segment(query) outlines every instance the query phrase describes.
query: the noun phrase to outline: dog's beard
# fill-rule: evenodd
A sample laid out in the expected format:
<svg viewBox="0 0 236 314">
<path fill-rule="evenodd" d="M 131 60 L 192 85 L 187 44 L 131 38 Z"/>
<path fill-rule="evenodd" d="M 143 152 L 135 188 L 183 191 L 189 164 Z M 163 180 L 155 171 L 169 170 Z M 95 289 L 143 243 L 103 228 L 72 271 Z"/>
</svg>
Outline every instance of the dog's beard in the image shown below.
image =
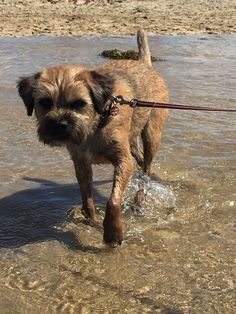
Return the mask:
<svg viewBox="0 0 236 314">
<path fill-rule="evenodd" d="M 45 144 L 52 146 L 63 146 L 70 142 L 80 145 L 88 136 L 91 131 L 92 127 L 91 122 L 88 116 L 72 113 L 68 111 L 63 113 L 51 112 L 47 114 L 39 121 L 38 126 L 38 134 L 39 140 Z"/>
</svg>

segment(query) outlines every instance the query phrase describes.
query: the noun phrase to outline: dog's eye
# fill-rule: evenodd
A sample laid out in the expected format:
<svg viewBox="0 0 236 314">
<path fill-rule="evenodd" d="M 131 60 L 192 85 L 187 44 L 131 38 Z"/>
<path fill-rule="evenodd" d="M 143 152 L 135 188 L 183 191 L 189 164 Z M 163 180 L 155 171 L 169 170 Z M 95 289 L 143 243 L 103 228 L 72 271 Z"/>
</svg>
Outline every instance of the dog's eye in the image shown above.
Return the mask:
<svg viewBox="0 0 236 314">
<path fill-rule="evenodd" d="M 46 99 L 42 99 L 40 102 L 40 104 L 44 109 L 49 110 L 52 108 L 53 104 L 52 100 L 49 98 L 44 98 Z"/>
<path fill-rule="evenodd" d="M 75 110 L 82 108 L 86 105 L 86 102 L 83 100 L 78 100 L 74 101 L 68 104 L 68 105 L 70 109 Z"/>
</svg>

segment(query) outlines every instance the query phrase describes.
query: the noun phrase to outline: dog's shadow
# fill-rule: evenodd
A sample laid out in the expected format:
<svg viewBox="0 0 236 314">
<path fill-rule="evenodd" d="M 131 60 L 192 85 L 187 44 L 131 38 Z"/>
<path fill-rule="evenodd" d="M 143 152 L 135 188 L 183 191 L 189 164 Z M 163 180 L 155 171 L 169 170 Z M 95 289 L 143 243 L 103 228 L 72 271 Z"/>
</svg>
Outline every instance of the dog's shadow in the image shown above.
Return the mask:
<svg viewBox="0 0 236 314">
<path fill-rule="evenodd" d="M 79 249 L 79 243 L 72 231 L 65 231 L 55 228 L 55 226 L 63 223 L 66 219 L 66 211 L 74 205 L 81 205 L 81 195 L 77 183 L 71 184 L 59 184 L 55 182 L 47 180 L 25 177 L 24 180 L 39 183 L 39 187 L 22 190 L 15 193 L 0 200 L 0 248 L 13 248 L 20 247 L 27 244 L 50 240 L 57 240 L 62 242 L 70 248 Z M 93 193 L 95 202 L 106 203 L 106 198 L 99 193 L 95 186 L 102 185 L 111 181 L 98 181 L 94 182 L 94 188 Z"/>
</svg>

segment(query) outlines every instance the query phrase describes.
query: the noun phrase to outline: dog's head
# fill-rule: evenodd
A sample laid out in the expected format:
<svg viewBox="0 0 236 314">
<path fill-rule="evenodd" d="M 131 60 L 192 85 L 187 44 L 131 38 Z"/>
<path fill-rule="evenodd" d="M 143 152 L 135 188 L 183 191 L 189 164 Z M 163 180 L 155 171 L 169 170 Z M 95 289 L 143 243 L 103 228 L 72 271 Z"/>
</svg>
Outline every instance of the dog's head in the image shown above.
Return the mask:
<svg viewBox="0 0 236 314">
<path fill-rule="evenodd" d="M 19 93 L 26 107 L 28 116 L 31 116 L 34 111 L 38 122 L 38 132 L 39 140 L 47 144 L 60 146 L 65 144 L 69 141 L 79 144 L 87 138 L 93 128 L 98 115 L 102 113 L 105 104 L 112 94 L 114 82 L 113 78 L 107 74 L 91 71 L 85 68 L 78 66 L 61 66 L 45 69 L 39 73 L 26 77 L 20 78 L 17 85 Z"/>
</svg>

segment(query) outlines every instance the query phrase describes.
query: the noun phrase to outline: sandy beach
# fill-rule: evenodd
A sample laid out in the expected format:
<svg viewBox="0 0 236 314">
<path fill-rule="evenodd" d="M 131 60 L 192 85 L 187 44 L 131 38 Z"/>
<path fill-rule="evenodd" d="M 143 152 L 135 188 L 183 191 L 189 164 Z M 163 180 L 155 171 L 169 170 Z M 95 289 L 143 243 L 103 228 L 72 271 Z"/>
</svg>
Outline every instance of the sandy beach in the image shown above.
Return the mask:
<svg viewBox="0 0 236 314">
<path fill-rule="evenodd" d="M 179 34 L 217 34 L 234 33 L 236 30 L 236 2 L 229 0 L 202 0 L 198 1 L 192 0 L 139 0 L 137 1 L 129 0 L 41 0 L 1 0 L 0 5 L 0 36 L 18 36 L 41 35 L 87 35 L 91 34 L 112 35 L 130 35 L 136 33 L 137 28 L 141 26 L 150 34 L 176 35 Z"/>
</svg>

